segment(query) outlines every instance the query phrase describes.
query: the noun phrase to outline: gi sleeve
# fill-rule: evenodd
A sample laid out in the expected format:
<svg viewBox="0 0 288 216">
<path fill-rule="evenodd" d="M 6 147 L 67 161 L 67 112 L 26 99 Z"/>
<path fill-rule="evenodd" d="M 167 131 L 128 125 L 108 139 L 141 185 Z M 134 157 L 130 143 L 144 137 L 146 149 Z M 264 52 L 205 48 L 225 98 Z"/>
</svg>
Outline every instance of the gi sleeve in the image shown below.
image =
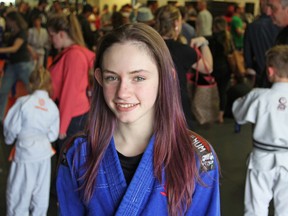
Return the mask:
<svg viewBox="0 0 288 216">
<path fill-rule="evenodd" d="M 213 169 L 211 169 L 207 171 L 202 171 L 200 174 L 200 181 L 196 183 L 194 193 L 192 199 L 192 204 L 186 215 L 193 216 L 195 215 L 200 216 L 219 216 L 221 215 L 220 210 L 220 200 L 219 177 L 219 171 L 218 162 L 215 154 L 213 150 L 214 161 L 213 162 Z"/>
<path fill-rule="evenodd" d="M 56 105 L 54 110 L 53 108 L 53 113 L 55 113 L 55 118 L 52 122 L 51 126 L 49 127 L 48 138 L 50 142 L 54 142 L 58 137 L 59 135 L 60 119 L 58 107 L 57 109 Z"/>
<path fill-rule="evenodd" d="M 238 124 L 244 124 L 249 122 L 254 123 L 256 122 L 257 115 L 258 111 L 257 106 L 258 108 L 258 101 L 257 99 L 259 94 L 257 93 L 260 92 L 256 89 L 254 89 L 245 96 L 237 99 L 233 104 L 232 109 L 233 114 L 235 119 Z"/>
<path fill-rule="evenodd" d="M 76 216 L 85 215 L 85 207 L 80 197 L 80 193 L 79 186 L 75 172 L 77 170 L 77 166 L 73 165 L 73 156 L 75 152 L 75 147 L 71 147 L 66 154 L 65 150 L 62 157 L 61 163 L 59 167 L 58 172 L 56 184 L 58 199 L 60 210 L 60 216 Z"/>
<path fill-rule="evenodd" d="M 220 216 L 220 202 L 219 179 L 219 169 L 217 157 L 212 147 L 204 138 L 193 132 L 191 136 L 195 150 L 196 163 L 199 170 L 200 180 L 196 179 L 195 187 L 194 192 L 192 198 L 192 202 L 191 206 L 188 211 L 187 215 L 195 216 L 193 215 L 202 216 Z"/>
<path fill-rule="evenodd" d="M 13 144 L 14 142 L 21 130 L 21 126 L 22 120 L 21 116 L 22 116 L 21 112 L 22 104 L 22 98 L 19 98 L 14 105 L 10 108 L 6 117 L 4 120 L 4 131 L 5 143 L 8 144 Z"/>
</svg>

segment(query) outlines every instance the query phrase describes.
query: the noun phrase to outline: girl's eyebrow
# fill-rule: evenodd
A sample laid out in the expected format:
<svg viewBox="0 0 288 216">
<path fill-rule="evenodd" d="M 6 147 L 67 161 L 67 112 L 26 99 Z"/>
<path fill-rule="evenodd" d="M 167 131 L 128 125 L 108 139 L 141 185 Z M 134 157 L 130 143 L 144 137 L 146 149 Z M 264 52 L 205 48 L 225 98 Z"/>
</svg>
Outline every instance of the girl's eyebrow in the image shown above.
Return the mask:
<svg viewBox="0 0 288 216">
<path fill-rule="evenodd" d="M 142 72 L 148 73 L 150 72 L 144 69 L 138 69 L 140 70 L 135 70 L 127 73 L 132 74 L 136 74 Z M 108 73 L 117 74 L 117 73 L 108 69 L 104 69 L 103 72 L 104 73 Z"/>
<path fill-rule="evenodd" d="M 116 74 L 116 72 L 111 71 L 107 69 L 105 69 L 104 68 L 103 73 L 111 73 Z"/>
</svg>

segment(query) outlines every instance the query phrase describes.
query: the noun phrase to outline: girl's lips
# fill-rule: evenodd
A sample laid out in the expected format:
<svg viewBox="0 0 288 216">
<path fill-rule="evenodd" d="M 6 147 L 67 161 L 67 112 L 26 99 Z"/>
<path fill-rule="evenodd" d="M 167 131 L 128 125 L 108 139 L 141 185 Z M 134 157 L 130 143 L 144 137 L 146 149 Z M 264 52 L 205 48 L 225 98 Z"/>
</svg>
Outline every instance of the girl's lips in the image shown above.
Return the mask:
<svg viewBox="0 0 288 216">
<path fill-rule="evenodd" d="M 133 109 L 138 105 L 140 104 L 138 103 L 116 103 L 116 106 L 119 111 L 129 111 Z"/>
</svg>

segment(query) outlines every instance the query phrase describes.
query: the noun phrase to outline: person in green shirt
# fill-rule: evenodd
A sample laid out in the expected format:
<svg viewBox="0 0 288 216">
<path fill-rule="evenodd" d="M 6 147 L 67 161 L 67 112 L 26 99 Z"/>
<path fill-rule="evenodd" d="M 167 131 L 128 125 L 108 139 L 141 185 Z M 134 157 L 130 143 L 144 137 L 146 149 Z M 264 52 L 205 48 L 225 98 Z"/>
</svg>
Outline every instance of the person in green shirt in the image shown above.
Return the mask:
<svg viewBox="0 0 288 216">
<path fill-rule="evenodd" d="M 236 49 L 241 50 L 243 49 L 243 42 L 245 29 L 245 25 L 241 18 L 240 17 L 241 13 L 245 12 L 244 11 L 244 7 L 240 5 L 237 5 L 235 9 L 235 12 L 233 18 L 232 16 L 231 27 L 231 33 L 235 47 Z"/>
</svg>

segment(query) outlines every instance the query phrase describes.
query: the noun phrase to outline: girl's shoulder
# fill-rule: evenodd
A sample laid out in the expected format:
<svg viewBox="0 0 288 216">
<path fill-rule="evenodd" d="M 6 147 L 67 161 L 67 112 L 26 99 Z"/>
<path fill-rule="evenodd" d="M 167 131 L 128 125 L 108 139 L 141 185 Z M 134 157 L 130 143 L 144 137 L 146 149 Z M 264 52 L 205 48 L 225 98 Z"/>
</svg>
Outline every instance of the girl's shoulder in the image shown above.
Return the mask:
<svg viewBox="0 0 288 216">
<path fill-rule="evenodd" d="M 208 141 L 198 134 L 194 132 L 191 132 L 192 143 L 199 160 L 199 165 L 200 163 L 201 170 L 205 171 L 209 171 L 214 169 L 217 162 L 215 156 L 216 156 L 213 149 L 211 145 Z"/>
<path fill-rule="evenodd" d="M 84 135 L 80 135 L 72 138 L 68 141 L 66 145 L 63 149 L 61 156 L 60 163 L 63 165 L 69 166 L 67 165 L 71 163 L 70 162 L 78 158 L 78 159 L 83 157 L 82 156 L 86 157 L 87 155 L 87 145 L 88 141 L 86 136 Z"/>
</svg>

